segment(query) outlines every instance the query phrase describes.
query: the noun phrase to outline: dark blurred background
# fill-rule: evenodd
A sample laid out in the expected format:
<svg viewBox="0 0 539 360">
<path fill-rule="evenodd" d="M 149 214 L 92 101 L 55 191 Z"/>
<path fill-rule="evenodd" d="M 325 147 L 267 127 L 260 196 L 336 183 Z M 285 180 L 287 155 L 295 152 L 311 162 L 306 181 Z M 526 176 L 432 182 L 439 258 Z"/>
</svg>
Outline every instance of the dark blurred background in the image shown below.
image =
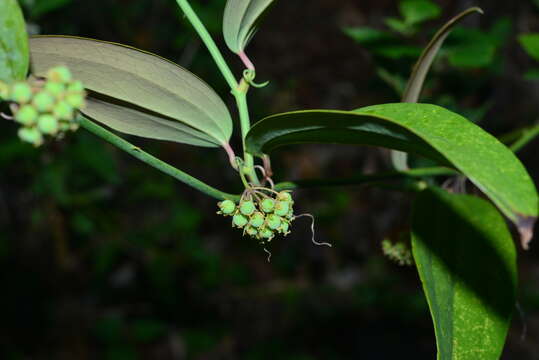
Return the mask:
<svg viewBox="0 0 539 360">
<path fill-rule="evenodd" d="M 381 240 L 406 235 L 412 193 L 376 187 L 331 188 L 296 191 L 297 211 L 315 214 L 317 240 L 334 243 L 334 248 L 316 247 L 310 241 L 310 222 L 302 219 L 295 221 L 293 234 L 273 241 L 271 264 L 258 244 L 230 228 L 229 220 L 216 215 L 216 201 L 144 165 L 83 130 L 37 150 L 18 141 L 15 126 L 5 122 L 0 133 L 0 359 L 113 359 L 282 359 L 286 360 L 337 359 L 435 359 L 435 340 L 428 311 L 414 267 L 400 267 L 382 255 Z M 399 93 L 420 50 L 445 19 L 474 4 L 484 8 L 485 16 L 472 16 L 449 39 L 430 76 L 422 99 L 459 111 L 495 135 L 503 135 L 534 124 L 539 116 L 539 83 L 528 71 L 537 65 L 522 49 L 516 37 L 521 33 L 539 31 L 538 1 L 437 0 L 441 15 L 405 30 L 387 17 L 399 18 L 398 1 L 382 0 L 278 0 L 247 51 L 257 67 L 258 81 L 271 80 L 269 87 L 249 93 L 253 120 L 280 111 L 308 108 L 351 109 L 370 104 L 399 101 Z M 225 83 L 205 49 L 173 0 L 21 0 L 32 33 L 77 35 L 124 43 L 159 54 L 188 68 L 212 85 L 235 111 Z M 391 169 L 387 150 L 340 146 L 295 146 L 278 151 L 272 156 L 277 181 L 334 176 L 343 177 Z M 519 299 L 503 359 L 539 360 L 539 247 L 536 243 L 529 252 L 519 251 L 520 275 Z M 130 138 L 135 144 L 220 189 L 239 192 L 241 185 L 222 151 Z M 222 48 L 221 15 L 226 0 L 191 0 Z M 518 154 L 535 179 L 539 179 L 538 140 Z M 343 29 L 367 26 L 391 35 L 381 41 L 350 36 Z M 227 55 L 237 75 L 242 69 L 239 60 Z M 236 136 L 232 145 L 239 152 L 240 139 Z"/>
</svg>

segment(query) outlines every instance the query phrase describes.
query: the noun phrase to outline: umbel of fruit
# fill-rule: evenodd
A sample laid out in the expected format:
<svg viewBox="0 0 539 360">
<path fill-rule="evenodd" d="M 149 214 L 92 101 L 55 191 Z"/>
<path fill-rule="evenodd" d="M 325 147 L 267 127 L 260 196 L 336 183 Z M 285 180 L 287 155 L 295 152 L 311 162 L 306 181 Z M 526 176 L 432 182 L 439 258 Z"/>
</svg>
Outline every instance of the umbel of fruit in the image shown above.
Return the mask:
<svg viewBox="0 0 539 360">
<path fill-rule="evenodd" d="M 0 81 L 0 100 L 11 102 L 10 108 L 13 113 L 13 119 L 22 126 L 18 132 L 19 139 L 39 147 L 43 143 L 46 136 L 59 138 L 67 131 L 74 131 L 78 129 L 76 118 L 77 112 L 85 106 L 85 93 L 83 84 L 79 81 L 74 81 L 68 68 L 64 66 L 53 67 L 48 71 L 45 78 L 30 78 L 25 82 L 19 81 L 9 84 Z"/>
<path fill-rule="evenodd" d="M 290 223 L 294 220 L 293 209 L 293 202 L 291 194 L 287 191 L 277 192 L 271 189 L 260 188 L 255 189 L 246 189 L 242 195 L 239 203 L 229 200 L 224 200 L 218 203 L 219 210 L 218 214 L 232 217 L 232 226 L 243 230 L 243 235 L 247 235 L 257 240 L 262 244 L 269 242 L 277 235 L 280 234 L 285 236 L 289 234 Z"/>
</svg>

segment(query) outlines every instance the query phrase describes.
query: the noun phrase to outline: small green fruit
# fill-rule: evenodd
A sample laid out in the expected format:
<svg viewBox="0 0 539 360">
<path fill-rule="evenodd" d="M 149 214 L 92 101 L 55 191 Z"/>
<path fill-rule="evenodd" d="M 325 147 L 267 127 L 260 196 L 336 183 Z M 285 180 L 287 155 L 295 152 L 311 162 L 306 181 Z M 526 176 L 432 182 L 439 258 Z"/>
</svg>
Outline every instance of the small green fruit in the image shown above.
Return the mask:
<svg viewBox="0 0 539 360">
<path fill-rule="evenodd" d="M 51 82 L 49 81 L 45 84 L 44 89 L 52 95 L 58 98 L 62 95 L 63 95 L 66 89 L 64 85 L 60 83 L 56 82 Z"/>
<path fill-rule="evenodd" d="M 265 218 L 263 213 L 259 212 L 256 212 L 251 216 L 249 224 L 253 227 L 255 228 L 259 228 L 264 224 Z"/>
<path fill-rule="evenodd" d="M 240 211 L 242 215 L 248 216 L 252 215 L 256 210 L 256 207 L 253 201 L 249 200 L 248 201 L 244 201 L 240 203 Z"/>
<path fill-rule="evenodd" d="M 286 201 L 277 201 L 276 205 L 275 206 L 274 213 L 279 216 L 286 216 L 288 213 L 290 209 L 290 203 Z"/>
<path fill-rule="evenodd" d="M 43 137 L 39 130 L 37 128 L 33 127 L 32 128 L 28 127 L 21 127 L 18 131 L 18 135 L 19 137 L 22 141 L 30 143 L 37 147 L 38 146 L 40 146 L 43 142 Z"/>
<path fill-rule="evenodd" d="M 24 105 L 19 108 L 19 109 L 15 115 L 15 120 L 20 123 L 27 126 L 31 126 L 31 125 L 35 124 L 37 118 L 39 114 L 38 113 L 33 106 L 29 105 Z"/>
<path fill-rule="evenodd" d="M 258 230 L 255 228 L 251 226 L 246 226 L 244 230 L 249 236 L 256 237 L 258 234 Z"/>
<path fill-rule="evenodd" d="M 269 229 L 275 230 L 278 229 L 282 222 L 280 217 L 274 214 L 270 214 L 266 219 L 266 223 Z"/>
<path fill-rule="evenodd" d="M 74 81 L 69 84 L 67 88 L 67 91 L 70 92 L 82 93 L 84 90 L 85 89 L 83 84 L 79 81 Z"/>
<path fill-rule="evenodd" d="M 59 129 L 59 126 L 58 121 L 54 116 L 47 114 L 39 116 L 37 123 L 38 128 L 42 133 L 47 134 L 53 135 L 57 133 Z"/>
<path fill-rule="evenodd" d="M 77 123 L 71 123 L 70 126 L 69 130 L 73 132 L 79 129 L 80 125 Z"/>
<path fill-rule="evenodd" d="M 28 103 L 32 98 L 32 90 L 30 86 L 25 82 L 19 82 L 12 85 L 10 97 L 13 101 L 23 104 Z"/>
<path fill-rule="evenodd" d="M 283 201 L 292 202 L 292 197 L 290 193 L 291 192 L 286 191 L 282 191 L 278 193 L 276 198 L 278 199 L 276 200 Z"/>
<path fill-rule="evenodd" d="M 233 216 L 233 225 L 239 228 L 243 228 L 248 222 L 248 218 L 243 215 L 239 214 L 237 214 Z"/>
<path fill-rule="evenodd" d="M 261 239 L 271 240 L 274 236 L 274 235 L 273 231 L 267 228 L 263 228 L 259 230 L 258 235 Z"/>
<path fill-rule="evenodd" d="M 84 96 L 83 94 L 75 93 L 70 93 L 65 97 L 65 101 L 72 106 L 77 109 L 79 109 L 83 107 L 85 103 L 84 100 Z"/>
<path fill-rule="evenodd" d="M 59 101 L 54 107 L 52 112 L 55 117 L 61 120 L 65 120 L 69 121 L 69 120 L 73 119 L 73 107 L 67 103 L 63 101 Z"/>
<path fill-rule="evenodd" d="M 283 221 L 280 226 L 278 230 L 281 233 L 285 235 L 289 234 L 289 223 L 287 221 Z"/>
<path fill-rule="evenodd" d="M 4 83 L 5 82 L 0 81 L 0 100 L 3 99 L 7 99 L 9 95 L 9 88 L 8 84 Z"/>
<path fill-rule="evenodd" d="M 220 208 L 221 213 L 225 215 L 229 215 L 233 213 L 234 212 L 236 208 L 236 204 L 233 201 L 229 200 L 225 200 L 218 203 L 218 207 Z"/>
<path fill-rule="evenodd" d="M 260 204 L 261 210 L 266 213 L 271 213 L 274 209 L 275 205 L 275 201 L 273 199 L 269 198 L 265 198 Z"/>
<path fill-rule="evenodd" d="M 32 102 L 36 109 L 41 112 L 46 112 L 51 111 L 53 107 L 55 102 L 55 98 L 51 94 L 46 91 L 41 91 L 35 95 Z"/>
<path fill-rule="evenodd" d="M 52 81 L 54 82 L 65 83 L 69 83 L 72 79 L 72 75 L 70 71 L 67 67 L 63 66 L 59 66 L 51 69 L 47 72 L 47 78 Z"/>
</svg>

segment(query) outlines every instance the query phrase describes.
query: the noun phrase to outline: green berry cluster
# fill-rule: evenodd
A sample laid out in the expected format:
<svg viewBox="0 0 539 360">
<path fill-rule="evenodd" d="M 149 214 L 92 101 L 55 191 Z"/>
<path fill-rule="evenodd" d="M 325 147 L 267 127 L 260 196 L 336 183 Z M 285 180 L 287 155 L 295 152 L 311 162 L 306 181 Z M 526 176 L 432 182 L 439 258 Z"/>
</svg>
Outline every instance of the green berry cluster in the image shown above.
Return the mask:
<svg viewBox="0 0 539 360">
<path fill-rule="evenodd" d="M 83 84 L 79 81 L 74 81 L 68 68 L 60 66 L 49 70 L 45 79 L 29 80 L 25 82 L 16 82 L 9 84 L 0 82 L 0 99 L 12 102 L 11 110 L 15 121 L 22 125 L 17 134 L 21 140 L 32 144 L 37 147 L 43 143 L 45 136 L 59 137 L 68 131 L 74 131 L 78 129 L 78 125 L 75 121 L 77 111 L 85 106 L 85 93 Z"/>
<path fill-rule="evenodd" d="M 403 241 L 398 241 L 394 243 L 387 239 L 382 241 L 382 250 L 385 256 L 386 256 L 391 260 L 399 265 L 404 266 L 411 266 L 414 262 L 411 250 L 409 246 Z"/>
<path fill-rule="evenodd" d="M 246 234 L 258 240 L 263 244 L 272 240 L 276 234 L 288 235 L 291 222 L 294 220 L 293 206 L 294 202 L 289 191 L 282 191 L 280 192 L 251 190 L 247 189 L 238 204 L 230 200 L 225 200 L 218 203 L 219 210 L 218 213 L 223 215 L 232 217 L 232 226 L 243 229 L 243 234 Z"/>
</svg>

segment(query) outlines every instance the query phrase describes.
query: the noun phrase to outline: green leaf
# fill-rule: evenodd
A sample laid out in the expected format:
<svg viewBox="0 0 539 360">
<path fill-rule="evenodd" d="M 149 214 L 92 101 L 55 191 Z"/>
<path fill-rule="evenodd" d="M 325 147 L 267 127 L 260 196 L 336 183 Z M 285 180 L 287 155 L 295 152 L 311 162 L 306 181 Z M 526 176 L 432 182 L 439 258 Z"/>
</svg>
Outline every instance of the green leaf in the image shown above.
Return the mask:
<svg viewBox="0 0 539 360">
<path fill-rule="evenodd" d="M 539 61 L 539 33 L 527 33 L 519 35 L 518 39 L 521 45 L 527 53 L 531 57 Z"/>
<path fill-rule="evenodd" d="M 416 24 L 439 17 L 441 13 L 441 8 L 436 4 L 431 1 L 427 0 L 405 0 L 400 2 L 399 6 L 401 14 L 407 24 Z"/>
<path fill-rule="evenodd" d="M 417 63 L 415 64 L 402 100 L 404 102 L 417 102 L 419 98 L 425 79 L 435 58 L 448 35 L 450 34 L 455 25 L 467 16 L 473 13 L 483 13 L 482 9 L 475 7 L 473 7 L 459 14 L 446 23 L 434 36 L 423 52 Z"/>
<path fill-rule="evenodd" d="M 270 6 L 274 0 L 228 0 L 225 9 L 223 19 L 223 33 L 226 43 L 230 50 L 237 54 L 241 54 L 256 31 L 256 23 L 263 14 Z"/>
<path fill-rule="evenodd" d="M 26 31 L 26 27 L 23 15 L 19 6 L 17 0 L 0 0 L 0 81 L 10 82 L 14 80 L 23 80 L 27 77 L 29 62 L 28 39 Z"/>
<path fill-rule="evenodd" d="M 82 81 L 90 92 L 90 97 L 87 108 L 82 111 L 85 115 L 114 129 L 128 134 L 201 146 L 219 146 L 227 143 L 232 133 L 232 121 L 226 106 L 216 93 L 200 79 L 181 67 L 158 56 L 136 49 L 118 44 L 88 39 L 58 36 L 39 36 L 30 39 L 33 74 L 43 76 L 49 68 L 60 64 L 67 65 L 77 79 Z"/>
<path fill-rule="evenodd" d="M 499 359 L 503 348 L 515 302 L 517 278 L 516 251 L 509 231 L 502 217 L 488 201 L 472 196 L 450 194 L 440 189 L 427 189 L 418 196 L 414 205 L 412 220 L 412 248 L 414 257 L 433 320 L 435 330 L 439 360 L 490 360 Z"/>
<path fill-rule="evenodd" d="M 421 155 L 434 160 L 441 164 L 451 166 L 463 173 L 491 199 L 520 229 L 524 246 L 530 240 L 533 224 L 538 213 L 539 199 L 533 182 L 521 163 L 512 152 L 495 138 L 461 116 L 438 106 L 427 104 L 398 103 L 371 106 L 353 111 L 313 110 L 292 112 L 274 115 L 264 119 L 254 125 L 246 136 L 246 148 L 251 153 L 257 155 L 270 152 L 277 147 L 290 144 L 315 143 L 351 144 L 380 146 Z"/>
<path fill-rule="evenodd" d="M 369 45 L 375 43 L 383 42 L 388 41 L 392 41 L 397 38 L 391 34 L 387 32 L 368 27 L 347 27 L 343 28 L 343 32 L 357 42 L 363 45 Z"/>
<path fill-rule="evenodd" d="M 527 80 L 534 81 L 539 80 L 539 69 L 535 68 L 535 69 L 528 70 L 524 75 L 524 78 Z"/>
<path fill-rule="evenodd" d="M 387 26 L 394 31 L 401 34 L 405 36 L 410 36 L 414 34 L 416 30 L 416 29 L 413 25 L 399 19 L 398 18 L 388 17 L 384 21 Z"/>
</svg>

